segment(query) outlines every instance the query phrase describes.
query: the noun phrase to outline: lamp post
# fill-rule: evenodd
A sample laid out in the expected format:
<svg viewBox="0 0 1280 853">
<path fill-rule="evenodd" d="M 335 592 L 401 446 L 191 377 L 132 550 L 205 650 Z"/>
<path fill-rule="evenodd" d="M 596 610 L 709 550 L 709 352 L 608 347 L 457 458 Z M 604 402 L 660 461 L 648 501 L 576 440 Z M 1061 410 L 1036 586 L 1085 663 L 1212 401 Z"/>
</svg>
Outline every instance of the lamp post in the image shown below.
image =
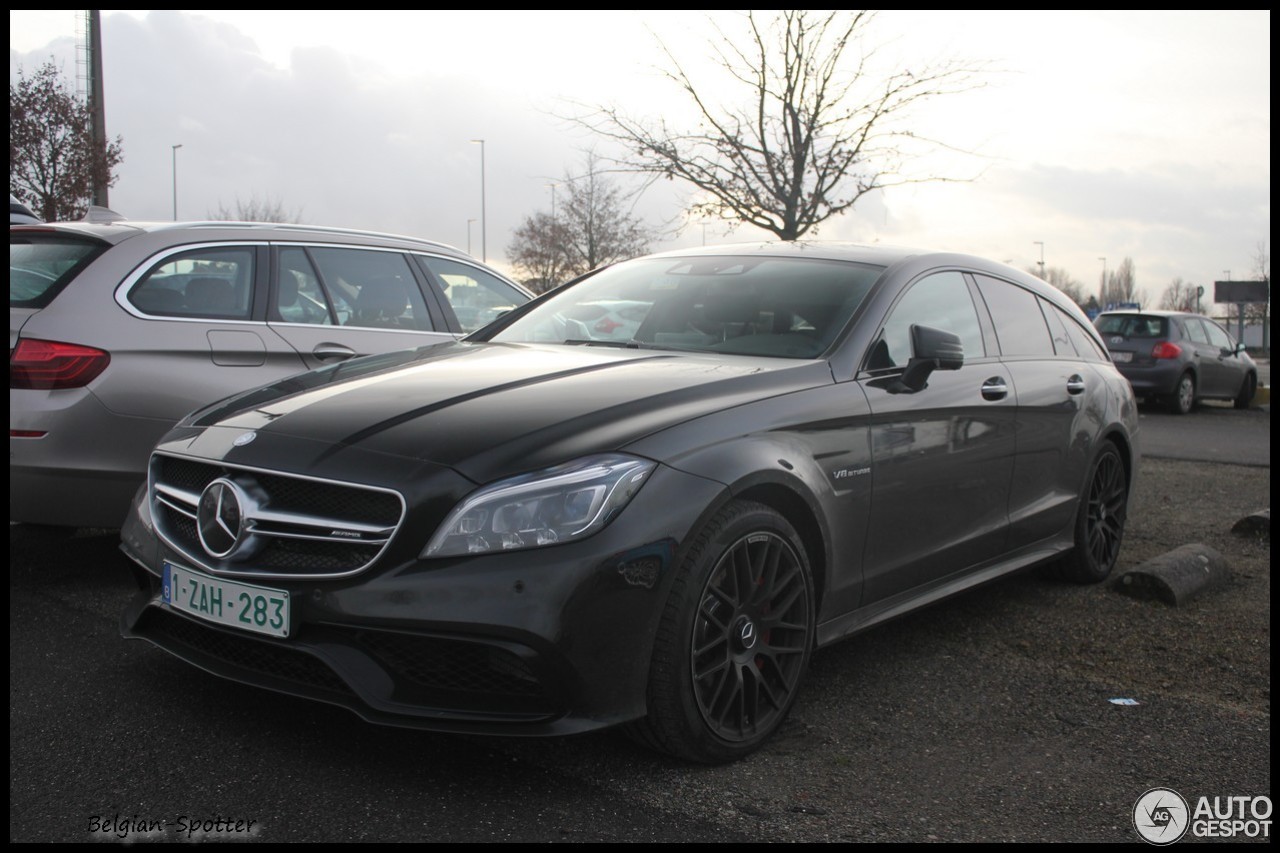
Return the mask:
<svg viewBox="0 0 1280 853">
<path fill-rule="evenodd" d="M 1107 275 L 1106 271 L 1107 261 L 1107 257 L 1098 257 L 1102 262 L 1102 282 L 1099 303 L 1100 310 L 1106 310 L 1107 284 Z"/>
<path fill-rule="evenodd" d="M 173 220 L 177 222 L 178 200 L 176 158 L 176 151 L 184 145 L 181 144 L 175 144 L 171 146 L 172 152 L 173 215 Z"/>
<path fill-rule="evenodd" d="M 482 245 L 482 261 L 487 262 L 487 225 L 485 179 L 485 140 L 481 139 L 471 139 L 471 143 L 480 145 L 481 155 L 481 202 L 482 206 L 481 217 Z"/>
<path fill-rule="evenodd" d="M 467 219 L 467 254 L 472 255 L 472 224 L 477 221 L 474 217 Z"/>
<path fill-rule="evenodd" d="M 1040 279 L 1045 280 L 1044 241 L 1033 241 L 1033 244 L 1040 246 L 1040 259 L 1038 263 L 1040 270 Z"/>
</svg>

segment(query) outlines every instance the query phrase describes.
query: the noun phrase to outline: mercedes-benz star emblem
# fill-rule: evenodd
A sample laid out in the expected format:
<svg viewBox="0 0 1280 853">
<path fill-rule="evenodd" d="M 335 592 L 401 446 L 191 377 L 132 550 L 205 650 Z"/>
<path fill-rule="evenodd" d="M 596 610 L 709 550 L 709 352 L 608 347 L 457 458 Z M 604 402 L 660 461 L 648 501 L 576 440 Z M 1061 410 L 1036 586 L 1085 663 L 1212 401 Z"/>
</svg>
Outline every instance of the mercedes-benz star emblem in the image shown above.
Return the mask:
<svg viewBox="0 0 1280 853">
<path fill-rule="evenodd" d="M 201 494 L 197 509 L 197 526 L 199 541 L 209 554 L 220 559 L 233 555 L 245 540 L 244 517 L 248 496 L 244 490 L 232 480 L 220 478 L 210 483 Z"/>
<path fill-rule="evenodd" d="M 245 446 L 255 440 L 257 433 L 253 431 L 249 431 L 241 434 L 234 439 L 232 443 L 237 447 Z"/>
</svg>

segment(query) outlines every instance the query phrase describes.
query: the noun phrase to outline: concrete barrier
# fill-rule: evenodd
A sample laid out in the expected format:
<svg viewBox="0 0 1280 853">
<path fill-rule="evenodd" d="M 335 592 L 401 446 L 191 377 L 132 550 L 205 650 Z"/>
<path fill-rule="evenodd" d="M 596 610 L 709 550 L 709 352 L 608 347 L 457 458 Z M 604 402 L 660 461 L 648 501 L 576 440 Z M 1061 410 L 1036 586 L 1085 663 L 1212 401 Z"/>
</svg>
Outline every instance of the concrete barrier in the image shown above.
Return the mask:
<svg viewBox="0 0 1280 853">
<path fill-rule="evenodd" d="M 1270 512 L 1268 508 L 1253 513 L 1237 521 L 1232 528 L 1232 533 L 1242 537 L 1265 539 L 1269 541 L 1270 521 Z"/>
<path fill-rule="evenodd" d="M 1230 579 L 1230 571 L 1225 559 L 1216 550 L 1199 543 L 1185 545 L 1147 561 L 1120 576 L 1113 585 L 1116 590 L 1132 597 L 1147 600 L 1158 600 L 1171 606 L 1181 606 L 1205 591 L 1225 584 Z"/>
</svg>

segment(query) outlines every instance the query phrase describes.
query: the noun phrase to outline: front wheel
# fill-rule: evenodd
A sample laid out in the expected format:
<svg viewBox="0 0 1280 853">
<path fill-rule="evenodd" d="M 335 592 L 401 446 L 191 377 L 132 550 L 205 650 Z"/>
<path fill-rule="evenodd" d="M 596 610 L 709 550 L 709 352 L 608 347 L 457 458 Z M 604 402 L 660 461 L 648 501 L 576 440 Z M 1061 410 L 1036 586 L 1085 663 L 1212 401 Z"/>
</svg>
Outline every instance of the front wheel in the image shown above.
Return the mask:
<svg viewBox="0 0 1280 853">
<path fill-rule="evenodd" d="M 1120 453 L 1114 444 L 1105 442 L 1093 463 L 1077 510 L 1074 549 L 1056 565 L 1056 574 L 1063 579 L 1080 583 L 1096 583 L 1106 579 L 1116 565 L 1123 538 L 1128 500 L 1128 482 Z"/>
<path fill-rule="evenodd" d="M 1196 385 L 1194 376 L 1189 372 L 1185 372 L 1181 376 L 1169 403 L 1170 411 L 1175 414 L 1185 415 L 1191 412 L 1195 404 L 1195 397 Z"/>
<path fill-rule="evenodd" d="M 648 716 L 632 726 L 631 733 L 647 745 L 689 760 L 712 764 L 739 759 L 756 750 L 782 723 L 794 702 L 808 664 L 815 634 L 814 595 L 810 566 L 800 537 L 784 517 L 770 508 L 753 502 L 733 501 L 713 517 L 699 533 L 676 578 L 659 625 L 648 683 Z"/>
</svg>

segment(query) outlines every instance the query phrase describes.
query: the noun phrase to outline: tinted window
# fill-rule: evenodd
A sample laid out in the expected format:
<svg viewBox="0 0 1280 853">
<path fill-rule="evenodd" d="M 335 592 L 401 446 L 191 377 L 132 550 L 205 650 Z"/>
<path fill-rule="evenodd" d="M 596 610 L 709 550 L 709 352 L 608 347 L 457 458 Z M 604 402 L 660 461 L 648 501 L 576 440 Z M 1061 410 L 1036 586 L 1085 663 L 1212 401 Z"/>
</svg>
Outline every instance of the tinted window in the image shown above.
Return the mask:
<svg viewBox="0 0 1280 853">
<path fill-rule="evenodd" d="M 517 289 L 484 271 L 463 263 L 437 258 L 422 258 L 427 266 L 439 279 L 443 294 L 456 316 L 459 328 L 464 333 L 472 332 L 486 325 L 514 308 L 527 302 L 528 298 Z"/>
<path fill-rule="evenodd" d="M 830 348 L 882 270 L 878 267 L 828 260 L 761 257 L 704 256 L 693 258 L 654 258 L 621 263 L 554 293 L 537 307 L 494 334 L 491 340 L 611 344 L 791 358 L 814 358 Z M 631 338 L 621 338 L 614 324 L 631 329 Z"/>
<path fill-rule="evenodd" d="M 405 257 L 397 252 L 374 251 L 355 249 L 314 247 L 307 249 L 337 325 L 414 330 L 431 330 L 432 326 L 423 296 Z"/>
<path fill-rule="evenodd" d="M 912 325 L 926 326 L 953 333 L 960 337 L 966 359 L 982 357 L 985 353 L 979 320 L 964 276 L 958 272 L 946 272 L 929 276 L 914 283 L 892 309 L 880 337 L 868 356 L 867 370 L 879 370 L 905 366 L 913 355 L 910 331 Z"/>
<path fill-rule="evenodd" d="M 1160 317 L 1147 315 L 1107 314 L 1097 318 L 1096 327 L 1103 336 L 1118 335 L 1128 338 L 1143 338 L 1154 339 L 1167 337 L 1167 319 Z"/>
<path fill-rule="evenodd" d="M 993 320 L 1002 355 L 1007 356 L 1050 356 L 1056 353 L 1044 318 L 1037 304 L 1037 297 L 1029 291 L 1010 283 L 984 276 L 976 276 L 976 280 Z"/>
<path fill-rule="evenodd" d="M 216 319 L 246 320 L 251 317 L 255 251 L 252 247 L 205 247 L 167 256 L 148 270 L 129 292 L 127 299 L 137 310 L 150 315 Z"/>
<path fill-rule="evenodd" d="M 10 271 L 10 307 L 41 308 L 47 306 L 54 296 L 91 261 L 106 249 L 104 244 L 50 234 L 28 235 L 11 232 Z"/>
<path fill-rule="evenodd" d="M 1062 321 L 1071 340 L 1078 354 L 1086 359 L 1098 361 L 1109 361 L 1109 355 L 1084 328 L 1069 315 L 1055 307 L 1054 309 Z"/>
<path fill-rule="evenodd" d="M 1078 355 L 1076 348 L 1072 342 L 1058 310 L 1048 302 L 1040 299 L 1039 304 L 1048 326 L 1056 354 L 1065 357 L 1074 357 Z"/>
</svg>

